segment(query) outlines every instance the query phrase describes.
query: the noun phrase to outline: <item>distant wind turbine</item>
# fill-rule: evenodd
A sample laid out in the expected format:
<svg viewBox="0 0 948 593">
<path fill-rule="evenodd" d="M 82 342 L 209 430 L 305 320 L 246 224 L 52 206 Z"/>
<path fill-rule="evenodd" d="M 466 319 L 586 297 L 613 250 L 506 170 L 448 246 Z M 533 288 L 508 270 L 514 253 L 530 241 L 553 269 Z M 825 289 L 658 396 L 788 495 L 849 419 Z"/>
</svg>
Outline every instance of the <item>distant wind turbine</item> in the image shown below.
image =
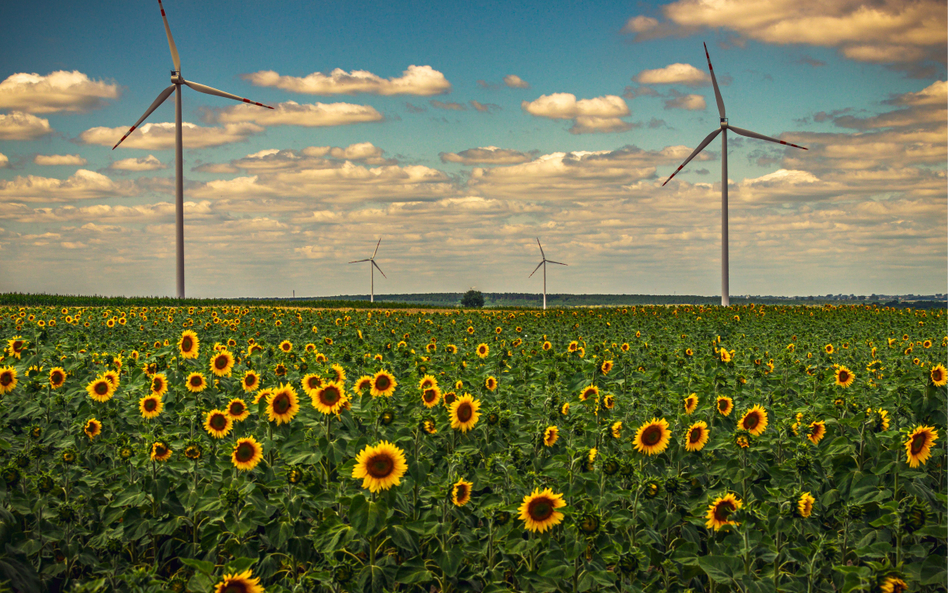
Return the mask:
<svg viewBox="0 0 948 593">
<path fill-rule="evenodd" d="M 537 242 L 541 252 L 541 261 L 528 278 L 532 276 L 542 265 L 543 269 L 543 309 L 547 309 L 546 290 L 546 264 L 548 263 L 567 266 L 567 264 L 546 259 L 538 237 Z"/>
<path fill-rule="evenodd" d="M 727 155 L 727 130 L 729 129 L 742 136 L 763 140 L 806 150 L 807 148 L 766 136 L 730 125 L 725 115 L 725 107 L 711 63 L 706 44 L 703 45 L 705 50 L 720 118 L 720 127 L 708 135 L 691 154 L 665 182 L 663 187 L 712 141 L 720 133 L 722 138 L 722 287 L 721 306 L 729 306 L 729 265 L 728 242 L 728 184 Z"/>
<path fill-rule="evenodd" d="M 349 264 L 368 262 L 370 262 L 370 302 L 374 302 L 374 269 L 378 269 L 387 280 L 387 277 L 381 269 L 375 262 L 375 256 L 377 252 L 381 241 L 380 237 L 372 257 L 370 258 L 360 260 L 350 261 Z"/>
<path fill-rule="evenodd" d="M 273 107 L 256 102 L 197 83 L 185 80 L 181 75 L 180 59 L 175 45 L 161 0 L 158 1 L 175 69 L 171 73 L 171 85 L 161 92 L 144 114 L 116 144 L 113 150 L 121 144 L 141 123 L 176 90 L 175 111 L 175 134 L 176 214 L 176 248 L 177 298 L 185 298 L 184 267 L 183 190 L 182 129 L 182 85 L 186 85 L 199 92 L 231 99 L 254 105 L 273 109 Z"/>
</svg>

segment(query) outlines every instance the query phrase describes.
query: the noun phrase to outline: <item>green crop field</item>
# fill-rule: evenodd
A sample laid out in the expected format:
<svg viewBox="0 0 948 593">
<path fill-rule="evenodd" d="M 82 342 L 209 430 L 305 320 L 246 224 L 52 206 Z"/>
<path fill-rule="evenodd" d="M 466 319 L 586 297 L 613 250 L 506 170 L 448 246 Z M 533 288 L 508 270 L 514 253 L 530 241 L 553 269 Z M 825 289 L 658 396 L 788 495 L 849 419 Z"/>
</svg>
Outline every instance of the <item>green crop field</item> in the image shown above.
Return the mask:
<svg viewBox="0 0 948 593">
<path fill-rule="evenodd" d="M 186 306 L 122 302 L 89 307 L 52 301 L 48 306 L 0 307 L 0 535 L 0 585 L 19 591 L 722 591 L 944 591 L 946 583 L 946 312 L 873 306 L 686 305 L 539 311 L 291 308 L 234 303 Z"/>
</svg>

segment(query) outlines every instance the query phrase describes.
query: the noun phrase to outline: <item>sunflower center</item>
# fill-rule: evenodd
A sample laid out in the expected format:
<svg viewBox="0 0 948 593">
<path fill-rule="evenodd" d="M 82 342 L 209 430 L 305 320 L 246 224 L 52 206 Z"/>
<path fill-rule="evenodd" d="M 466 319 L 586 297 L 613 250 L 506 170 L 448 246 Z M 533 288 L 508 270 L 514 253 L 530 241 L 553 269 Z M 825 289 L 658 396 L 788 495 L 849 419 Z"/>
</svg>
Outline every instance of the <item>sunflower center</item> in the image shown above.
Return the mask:
<svg viewBox="0 0 948 593">
<path fill-rule="evenodd" d="M 714 515 L 715 520 L 722 522 L 726 522 L 728 517 L 736 508 L 733 502 L 725 500 L 720 502 L 715 506 Z"/>
<path fill-rule="evenodd" d="M 157 407 L 157 400 L 153 398 L 148 398 L 144 403 L 144 409 L 148 412 L 154 412 Z"/>
<path fill-rule="evenodd" d="M 843 370 L 839 372 L 839 378 L 840 382 L 844 382 L 848 381 L 849 377 L 849 373 Z"/>
<path fill-rule="evenodd" d="M 375 382 L 376 389 L 380 391 L 385 391 L 390 387 L 391 383 L 388 377 L 383 375 L 377 378 Z"/>
<path fill-rule="evenodd" d="M 155 447 L 155 455 L 158 457 L 162 457 L 166 455 L 168 451 L 167 447 L 162 444 L 157 444 Z"/>
<path fill-rule="evenodd" d="M 281 393 L 274 398 L 273 403 L 273 408 L 277 413 L 281 414 L 285 414 L 289 410 L 291 406 L 291 402 L 289 397 L 286 393 Z"/>
<path fill-rule="evenodd" d="M 927 437 L 925 433 L 921 433 L 913 436 L 910 449 L 912 454 L 915 455 L 919 454 L 924 448 L 927 442 Z"/>
<path fill-rule="evenodd" d="M 690 431 L 688 439 L 689 443 L 693 444 L 699 442 L 703 434 L 703 430 L 699 427 L 695 427 Z"/>
<path fill-rule="evenodd" d="M 238 462 L 246 463 L 253 459 L 255 452 L 253 444 L 244 442 L 238 445 L 234 455 Z"/>
<path fill-rule="evenodd" d="M 729 406 L 728 407 L 728 403 L 726 400 L 722 400 L 718 402 L 718 407 L 719 411 L 723 412 L 727 410 Z"/>
<path fill-rule="evenodd" d="M 153 381 L 152 387 L 152 391 L 157 392 L 161 391 L 163 387 L 163 383 L 160 379 L 156 378 Z"/>
<path fill-rule="evenodd" d="M 248 375 L 244 380 L 244 384 L 250 387 L 251 387 L 256 384 L 256 376 L 252 375 Z"/>
<path fill-rule="evenodd" d="M 390 456 L 386 454 L 381 454 L 373 457 L 369 460 L 366 466 L 366 470 L 373 478 L 380 479 L 388 477 L 394 471 L 394 459 Z"/>
<path fill-rule="evenodd" d="M 464 402 L 458 406 L 456 413 L 457 417 L 460 422 L 466 422 L 470 420 L 473 414 L 473 410 L 469 402 Z"/>
<path fill-rule="evenodd" d="M 324 404 L 331 406 L 338 402 L 340 398 L 339 392 L 336 388 L 332 387 L 328 387 L 322 391 L 321 399 Z"/>
<path fill-rule="evenodd" d="M 933 382 L 938 382 L 943 381 L 945 377 L 944 373 L 941 369 L 937 368 L 931 372 Z"/>
<path fill-rule="evenodd" d="M 63 378 L 62 373 L 58 372 L 60 371 L 56 371 L 52 374 L 51 379 L 54 384 L 57 384 L 63 381 Z M 4 382 L 2 381 L 7 377 L 3 376 L 5 377 L 0 378 L 0 382 Z"/>
<path fill-rule="evenodd" d="M 186 352 L 190 352 L 193 346 L 193 341 L 190 336 L 186 336 L 182 338 L 181 347 L 182 351 Z"/>
<path fill-rule="evenodd" d="M 311 377 L 308 381 L 307 385 L 311 389 L 317 389 L 321 386 L 321 382 L 319 378 L 315 377 Z"/>
<path fill-rule="evenodd" d="M 5 373 L 0 374 L 0 385 L 6 386 L 10 385 L 13 381 L 13 377 L 12 373 L 8 372 L 3 372 Z"/>
<path fill-rule="evenodd" d="M 661 440 L 662 434 L 662 428 L 654 425 L 647 428 L 642 435 L 642 441 L 649 446 L 654 446 Z"/>
<path fill-rule="evenodd" d="M 245 405 L 241 402 L 234 402 L 230 407 L 229 411 L 232 415 L 237 416 L 242 415 L 245 410 Z"/>
<path fill-rule="evenodd" d="M 228 359 L 224 356 L 218 356 L 214 361 L 214 365 L 217 370 L 222 370 L 226 368 L 228 364 Z"/>
<path fill-rule="evenodd" d="M 190 385 L 193 387 L 199 387 L 202 385 L 202 381 L 201 377 L 197 376 L 195 376 L 190 379 Z"/>
<path fill-rule="evenodd" d="M 456 496 L 459 501 L 466 499 L 467 495 L 467 489 L 466 485 L 460 485 L 456 487 Z"/>
<path fill-rule="evenodd" d="M 103 381 L 97 383 L 94 388 L 95 393 L 98 395 L 106 395 L 109 390 L 109 384 Z"/>
<path fill-rule="evenodd" d="M 544 497 L 542 498 L 537 498 L 530 502 L 527 511 L 528 514 L 534 521 L 541 522 L 549 518 L 554 513 L 554 507 L 552 501 Z"/>
<path fill-rule="evenodd" d="M 424 391 L 423 397 L 424 401 L 430 403 L 436 400 L 436 393 L 433 389 L 428 389 Z"/>
<path fill-rule="evenodd" d="M 209 425 L 215 430 L 220 431 L 225 430 L 227 423 L 226 417 L 222 414 L 215 414 L 211 417 Z"/>
<path fill-rule="evenodd" d="M 743 423 L 743 427 L 748 430 L 751 430 L 757 427 L 760 421 L 759 415 L 757 413 L 753 413 L 748 415 L 745 419 Z"/>
</svg>

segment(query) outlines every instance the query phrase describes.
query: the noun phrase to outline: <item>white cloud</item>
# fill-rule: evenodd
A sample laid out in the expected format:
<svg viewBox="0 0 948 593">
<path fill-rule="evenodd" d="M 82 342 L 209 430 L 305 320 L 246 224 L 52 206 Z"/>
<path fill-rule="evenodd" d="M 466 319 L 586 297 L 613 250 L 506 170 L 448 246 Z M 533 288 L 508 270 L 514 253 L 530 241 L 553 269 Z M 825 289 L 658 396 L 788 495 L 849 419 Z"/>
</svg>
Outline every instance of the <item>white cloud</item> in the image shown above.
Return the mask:
<svg viewBox="0 0 948 593">
<path fill-rule="evenodd" d="M 455 153 L 440 153 L 439 156 L 442 162 L 446 162 L 466 164 L 478 164 L 501 165 L 517 164 L 529 161 L 533 159 L 532 155 L 520 151 L 509 149 L 504 149 L 492 146 L 469 149 Z"/>
<path fill-rule="evenodd" d="M 37 117 L 31 114 L 18 111 L 14 111 L 8 114 L 0 114 L 0 140 L 31 140 L 49 134 L 53 131 L 47 119 Z"/>
<path fill-rule="evenodd" d="M 183 143 L 185 148 L 204 148 L 245 141 L 249 136 L 262 132 L 266 129 L 253 123 L 229 123 L 221 127 L 204 127 L 183 121 L 182 126 Z M 165 123 L 146 123 L 136 130 L 122 143 L 121 147 L 154 150 L 173 149 L 175 145 L 175 125 L 172 121 Z M 94 127 L 81 133 L 78 139 L 84 143 L 113 147 L 129 129 L 127 128 Z"/>
<path fill-rule="evenodd" d="M 112 162 L 109 168 L 114 170 L 135 171 L 149 171 L 167 168 L 153 154 L 146 157 L 128 158 Z"/>
<path fill-rule="evenodd" d="M 1 153 L 0 154 L 0 169 L 9 167 L 9 158 L 5 155 Z"/>
<path fill-rule="evenodd" d="M 49 166 L 65 165 L 74 166 L 82 166 L 87 164 L 87 160 L 79 155 L 36 155 L 34 158 L 34 163 L 38 165 Z"/>
<path fill-rule="evenodd" d="M 84 169 L 80 169 L 66 180 L 29 175 L 16 177 L 12 180 L 0 180 L 0 198 L 7 201 L 40 202 L 60 202 L 84 199 L 100 199 L 109 197 L 126 196 L 135 194 L 135 187 L 129 182 L 116 182 L 102 174 Z"/>
<path fill-rule="evenodd" d="M 266 126 L 287 125 L 309 127 L 323 127 L 382 121 L 384 117 L 374 108 L 370 106 L 345 103 L 330 103 L 300 104 L 290 101 L 276 105 L 272 110 L 242 104 L 216 111 L 212 118 L 221 123 L 251 122 Z"/>
<path fill-rule="evenodd" d="M 273 71 L 261 71 L 241 76 L 256 86 L 274 87 L 291 92 L 306 94 L 326 95 L 368 93 L 386 96 L 397 95 L 408 95 L 429 96 L 450 92 L 451 85 L 442 73 L 429 66 L 410 65 L 399 77 L 384 79 L 370 72 L 360 70 L 349 72 L 337 68 L 328 75 L 317 72 L 304 77 L 282 76 Z"/>
<path fill-rule="evenodd" d="M 511 88 L 516 88 L 525 89 L 530 88 L 529 83 L 525 81 L 518 76 L 513 74 L 509 74 L 511 75 L 507 75 L 502 79 L 505 85 Z"/>
<path fill-rule="evenodd" d="M 664 101 L 664 105 L 665 109 L 706 110 L 706 102 L 703 96 L 695 94 L 681 94 L 673 93 L 672 97 Z"/>
<path fill-rule="evenodd" d="M 633 125 L 618 118 L 631 114 L 627 105 L 621 97 L 610 95 L 589 99 L 576 99 L 575 95 L 568 93 L 555 93 L 550 95 L 543 95 L 532 102 L 524 101 L 521 104 L 522 109 L 531 115 L 553 119 L 574 120 L 574 125 L 569 131 L 575 134 L 603 132 L 621 132 L 630 129 Z"/>
<path fill-rule="evenodd" d="M 106 104 L 106 100 L 119 98 L 119 85 L 90 80 L 84 73 L 76 72 L 57 71 L 44 76 L 33 73 L 17 73 L 10 76 L 0 83 L 0 109 L 8 109 L 33 113 L 82 112 L 102 107 Z"/>
<path fill-rule="evenodd" d="M 664 68 L 649 70 L 644 70 L 635 75 L 632 80 L 641 84 L 681 84 L 689 86 L 702 86 L 710 83 L 710 78 L 709 74 L 689 64 L 675 63 Z"/>
</svg>

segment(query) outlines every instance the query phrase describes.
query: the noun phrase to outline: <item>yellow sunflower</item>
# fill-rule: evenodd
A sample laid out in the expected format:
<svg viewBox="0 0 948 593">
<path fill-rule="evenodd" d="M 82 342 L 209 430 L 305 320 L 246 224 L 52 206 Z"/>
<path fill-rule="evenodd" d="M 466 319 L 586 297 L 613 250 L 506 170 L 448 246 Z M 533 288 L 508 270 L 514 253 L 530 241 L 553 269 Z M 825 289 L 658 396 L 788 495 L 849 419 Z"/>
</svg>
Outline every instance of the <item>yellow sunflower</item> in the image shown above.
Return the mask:
<svg viewBox="0 0 948 593">
<path fill-rule="evenodd" d="M 51 388 L 55 390 L 63 386 L 66 380 L 67 374 L 63 368 L 59 367 L 55 367 L 50 370 L 49 377 L 49 383 Z M 0 385 L 0 393 L 2 393 L 2 385 Z M 0 383 L 2 383 L 1 379 Z"/>
<path fill-rule="evenodd" d="M 437 405 L 441 397 L 441 389 L 435 384 L 434 384 L 422 390 L 422 399 L 423 403 L 426 407 L 431 408 Z"/>
<path fill-rule="evenodd" d="M 728 520 L 728 517 L 742 506 L 742 501 L 733 494 L 729 493 L 715 499 L 708 509 L 706 516 L 707 520 L 706 525 L 707 528 L 717 530 L 726 525 L 738 525 L 738 523 Z"/>
<path fill-rule="evenodd" d="M 919 425 L 908 435 L 908 439 L 904 444 L 909 465 L 913 468 L 926 464 L 930 454 L 931 447 L 938 437 L 938 431 L 932 427 Z"/>
<path fill-rule="evenodd" d="M 719 396 L 716 401 L 716 407 L 719 413 L 725 417 L 729 416 L 733 409 L 733 401 L 730 397 L 724 396 Z"/>
<path fill-rule="evenodd" d="M 555 509 L 565 507 L 566 503 L 563 499 L 562 494 L 554 493 L 549 487 L 542 491 L 538 487 L 530 494 L 525 496 L 519 509 L 519 518 L 524 521 L 525 529 L 534 532 L 543 532 L 562 522 L 564 515 Z"/>
<path fill-rule="evenodd" d="M 151 450 L 150 457 L 151 461 L 167 461 L 172 456 L 172 450 L 168 444 L 163 441 L 157 441 L 153 443 Z"/>
<path fill-rule="evenodd" d="M 259 584 L 260 578 L 252 578 L 252 573 L 250 569 L 238 574 L 229 574 L 225 575 L 222 581 L 216 585 L 213 593 L 265 593 L 264 588 Z"/>
<path fill-rule="evenodd" d="M 600 370 L 603 375 L 607 375 L 613 368 L 614 364 L 612 360 L 604 360 L 600 366 Z"/>
<path fill-rule="evenodd" d="M 186 386 L 188 390 L 193 393 L 201 393 L 207 386 L 207 382 L 204 376 L 198 372 L 191 372 L 186 379 Z"/>
<path fill-rule="evenodd" d="M 276 421 L 278 425 L 285 423 L 289 423 L 298 413 L 300 408 L 297 393 L 291 384 L 280 384 L 280 386 L 272 390 L 267 397 L 267 409 L 269 422 Z"/>
<path fill-rule="evenodd" d="M 701 450 L 706 444 L 709 438 L 709 431 L 707 425 L 704 421 L 698 421 L 691 425 L 686 434 L 685 443 L 686 450 L 690 452 L 696 452 Z"/>
<path fill-rule="evenodd" d="M 692 393 L 684 398 L 683 404 L 685 413 L 689 415 L 695 411 L 697 407 L 699 399 L 695 393 Z"/>
<path fill-rule="evenodd" d="M 181 357 L 185 359 L 193 359 L 198 357 L 200 341 L 196 333 L 191 330 L 185 330 L 182 334 L 178 342 L 178 346 Z"/>
<path fill-rule="evenodd" d="M 153 419 L 160 415 L 163 410 L 163 402 L 161 397 L 153 394 L 140 398 L 139 405 L 140 412 L 143 418 L 148 419 Z"/>
<path fill-rule="evenodd" d="M 102 427 L 101 422 L 95 418 L 91 418 L 84 424 L 83 432 L 87 435 L 90 440 L 93 439 L 101 433 Z"/>
<path fill-rule="evenodd" d="M 235 398 L 230 400 L 227 406 L 227 415 L 235 422 L 242 421 L 249 417 L 250 412 L 244 400 L 239 398 Z"/>
<path fill-rule="evenodd" d="M 558 439 L 558 427 L 554 425 L 555 426 L 550 426 L 545 429 L 543 437 L 543 441 L 544 445 L 548 447 L 552 447 Z"/>
<path fill-rule="evenodd" d="M 846 388 L 850 386 L 854 382 L 855 374 L 844 366 L 840 366 L 835 373 L 835 385 Z"/>
<path fill-rule="evenodd" d="M 393 375 L 385 370 L 381 370 L 374 375 L 372 379 L 372 383 L 370 392 L 373 398 L 383 396 L 388 397 L 392 396 L 397 385 L 397 383 Z"/>
<path fill-rule="evenodd" d="M 796 509 L 798 515 L 803 518 L 808 518 L 812 514 L 813 506 L 815 502 L 815 498 L 809 492 L 805 492 L 800 495 Z"/>
<path fill-rule="evenodd" d="M 287 353 L 291 352 L 293 348 L 293 344 L 289 340 L 285 340 L 280 343 L 278 347 L 282 352 Z"/>
<path fill-rule="evenodd" d="M 759 405 L 756 405 L 747 411 L 738 423 L 738 427 L 747 431 L 754 436 L 758 436 L 766 430 L 768 423 L 768 417 L 765 409 Z"/>
<path fill-rule="evenodd" d="M 464 394 L 451 404 L 450 411 L 451 423 L 451 427 L 466 432 L 472 429 L 478 421 L 479 417 L 478 411 L 481 405 L 480 401 L 475 399 L 469 394 Z"/>
<path fill-rule="evenodd" d="M 623 427 L 623 421 L 616 421 L 611 425 L 610 430 L 611 436 L 616 439 L 621 439 L 621 434 Z"/>
<path fill-rule="evenodd" d="M 594 398 L 598 398 L 599 392 L 599 388 L 593 385 L 589 385 L 580 392 L 579 399 L 584 402 L 588 400 L 590 397 Z"/>
<path fill-rule="evenodd" d="M 561 407 L 561 414 L 565 416 L 569 414 L 570 407 L 570 403 L 569 402 L 565 402 Z"/>
<path fill-rule="evenodd" d="M 302 378 L 302 387 L 305 393 L 312 398 L 323 385 L 323 379 L 314 373 L 309 373 Z"/>
<path fill-rule="evenodd" d="M 213 437 L 219 439 L 224 437 L 232 431 L 233 422 L 230 416 L 224 411 L 217 409 L 212 409 L 205 416 L 204 429 Z"/>
<path fill-rule="evenodd" d="M 259 462 L 263 459 L 263 446 L 252 437 L 238 439 L 234 447 L 231 458 L 233 466 L 240 470 L 245 471 L 254 469 Z"/>
<path fill-rule="evenodd" d="M 945 366 L 939 363 L 930 370 L 930 377 L 931 381 L 934 385 L 939 387 L 948 385 L 948 373 Z"/>
<path fill-rule="evenodd" d="M 833 354 L 835 350 L 832 344 L 826 344 L 824 347 L 824 352 L 827 354 Z"/>
<path fill-rule="evenodd" d="M 426 374 L 420 379 L 419 384 L 419 389 L 422 391 L 438 385 L 436 378 L 430 375 Z"/>
<path fill-rule="evenodd" d="M 346 374 L 344 369 L 340 364 L 334 364 L 330 367 L 334 375 L 334 381 L 340 384 L 344 384 L 346 380 Z"/>
<path fill-rule="evenodd" d="M 907 584 L 904 580 L 892 575 L 888 575 L 884 580 L 880 586 L 880 591 L 883 593 L 907 593 L 909 589 Z"/>
<path fill-rule="evenodd" d="M 634 440 L 636 450 L 647 455 L 659 454 L 667 448 L 671 434 L 668 423 L 664 418 L 660 419 L 654 418 L 650 421 L 642 424 L 637 431 Z"/>
<path fill-rule="evenodd" d="M 17 386 L 17 374 L 15 368 L 9 366 L 0 368 L 0 395 L 11 392 Z M 101 401 L 106 401 L 110 395 Z M 89 391 L 89 387 L 87 387 L 87 391 Z M 90 396 L 93 394 L 90 391 Z"/>
<path fill-rule="evenodd" d="M 614 409 L 615 405 L 615 398 L 613 394 L 606 394 L 603 399 L 603 407 L 608 410 Z"/>
<path fill-rule="evenodd" d="M 814 421 L 809 426 L 807 437 L 815 446 L 826 436 L 826 429 L 824 421 Z"/>
<path fill-rule="evenodd" d="M 232 370 L 235 363 L 235 359 L 231 353 L 225 349 L 217 352 L 210 360 L 210 370 L 214 375 L 219 377 L 230 376 Z"/>
<path fill-rule="evenodd" d="M 373 377 L 369 375 L 366 375 L 361 377 L 355 382 L 354 389 L 355 392 L 361 395 L 363 391 L 367 389 L 371 390 L 373 383 Z"/>
<path fill-rule="evenodd" d="M 151 394 L 156 396 L 161 397 L 167 392 L 168 388 L 167 378 L 165 374 L 161 373 L 157 373 L 151 377 Z"/>
<path fill-rule="evenodd" d="M 120 383 L 120 378 L 118 373 L 114 370 L 109 370 L 104 372 L 101 376 L 110 382 L 113 388 L 113 392 L 117 389 Z M 152 375 L 156 374 L 157 370 L 154 372 L 148 374 Z"/>
<path fill-rule="evenodd" d="M 485 382 L 485 388 L 490 391 L 494 391 L 497 387 L 497 379 L 492 376 L 488 376 Z"/>
<path fill-rule="evenodd" d="M 470 501 L 472 483 L 467 481 L 462 478 L 452 486 L 451 498 L 454 505 L 459 507 L 463 506 Z"/>
<path fill-rule="evenodd" d="M 333 381 L 325 383 L 321 388 L 317 390 L 314 396 L 311 396 L 311 401 L 314 408 L 320 412 L 327 415 L 338 413 L 348 400 L 342 383 Z"/>
<path fill-rule="evenodd" d="M 115 392 L 115 388 L 111 382 L 104 376 L 100 375 L 86 386 L 86 390 L 91 398 L 98 402 L 105 402 L 112 398 Z M 11 390 L 16 385 L 15 374 L 14 372 L 12 385 L 8 386 L 7 391 Z M 2 385 L 5 369 L 0 371 L 0 385 Z"/>
<path fill-rule="evenodd" d="M 476 353 L 479 358 L 486 358 L 489 354 L 490 350 L 488 345 L 484 343 L 480 343 L 476 349 Z"/>
<path fill-rule="evenodd" d="M 376 446 L 367 446 L 356 456 L 356 463 L 352 472 L 352 477 L 363 479 L 362 487 L 374 493 L 400 484 L 400 478 L 407 472 L 407 464 L 403 450 L 387 441 L 383 441 Z"/>
</svg>

